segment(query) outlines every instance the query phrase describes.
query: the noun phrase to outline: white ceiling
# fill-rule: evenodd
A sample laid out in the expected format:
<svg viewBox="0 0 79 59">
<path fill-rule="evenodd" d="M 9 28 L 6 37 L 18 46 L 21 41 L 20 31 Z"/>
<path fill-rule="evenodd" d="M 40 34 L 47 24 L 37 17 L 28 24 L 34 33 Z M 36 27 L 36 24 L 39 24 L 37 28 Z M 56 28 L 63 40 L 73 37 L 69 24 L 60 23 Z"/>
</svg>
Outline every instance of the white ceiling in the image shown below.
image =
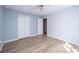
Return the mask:
<svg viewBox="0 0 79 59">
<path fill-rule="evenodd" d="M 39 5 L 4 5 L 5 8 L 13 9 L 18 11 L 22 11 L 28 13 L 34 14 L 37 15 L 41 15 L 39 16 L 43 15 L 42 16 L 50 14 L 54 12 L 56 12 L 66 8 L 73 7 L 70 5 L 44 5 L 46 6 L 44 10 L 41 12 L 41 11 L 37 6 Z"/>
</svg>

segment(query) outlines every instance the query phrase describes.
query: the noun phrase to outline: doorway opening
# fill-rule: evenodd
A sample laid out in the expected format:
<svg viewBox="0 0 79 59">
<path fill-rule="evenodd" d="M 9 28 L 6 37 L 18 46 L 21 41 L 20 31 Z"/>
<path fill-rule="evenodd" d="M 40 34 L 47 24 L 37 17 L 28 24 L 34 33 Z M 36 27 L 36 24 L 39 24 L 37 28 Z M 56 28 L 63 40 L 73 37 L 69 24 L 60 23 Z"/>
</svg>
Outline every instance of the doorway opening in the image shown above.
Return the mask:
<svg viewBox="0 0 79 59">
<path fill-rule="evenodd" d="M 46 35 L 47 35 L 47 18 L 44 18 L 43 21 L 43 34 Z"/>
</svg>

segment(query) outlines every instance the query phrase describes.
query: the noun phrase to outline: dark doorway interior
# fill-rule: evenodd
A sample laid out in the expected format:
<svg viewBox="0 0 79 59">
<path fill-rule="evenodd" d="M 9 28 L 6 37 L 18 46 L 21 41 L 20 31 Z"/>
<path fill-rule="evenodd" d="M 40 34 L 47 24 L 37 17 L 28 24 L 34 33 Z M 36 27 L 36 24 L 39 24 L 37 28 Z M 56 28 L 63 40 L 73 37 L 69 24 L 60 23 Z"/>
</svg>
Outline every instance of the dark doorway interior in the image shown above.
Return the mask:
<svg viewBox="0 0 79 59">
<path fill-rule="evenodd" d="M 47 18 L 44 18 L 43 21 L 43 34 L 47 35 Z"/>
</svg>

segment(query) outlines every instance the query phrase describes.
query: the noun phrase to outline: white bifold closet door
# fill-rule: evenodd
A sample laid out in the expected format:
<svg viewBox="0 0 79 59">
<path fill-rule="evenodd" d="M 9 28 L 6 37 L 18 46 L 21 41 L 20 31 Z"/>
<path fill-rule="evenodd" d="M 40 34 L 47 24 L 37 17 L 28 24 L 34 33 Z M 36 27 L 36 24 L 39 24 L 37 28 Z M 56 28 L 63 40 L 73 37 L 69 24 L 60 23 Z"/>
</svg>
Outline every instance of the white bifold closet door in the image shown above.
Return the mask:
<svg viewBox="0 0 79 59">
<path fill-rule="evenodd" d="M 43 34 L 43 19 L 42 18 L 38 18 L 38 35 Z"/>
<path fill-rule="evenodd" d="M 31 24 L 30 26 L 31 20 L 30 22 L 30 17 L 26 15 L 18 15 L 18 38 L 20 38 L 29 37 L 30 35 L 30 30 Z"/>
</svg>

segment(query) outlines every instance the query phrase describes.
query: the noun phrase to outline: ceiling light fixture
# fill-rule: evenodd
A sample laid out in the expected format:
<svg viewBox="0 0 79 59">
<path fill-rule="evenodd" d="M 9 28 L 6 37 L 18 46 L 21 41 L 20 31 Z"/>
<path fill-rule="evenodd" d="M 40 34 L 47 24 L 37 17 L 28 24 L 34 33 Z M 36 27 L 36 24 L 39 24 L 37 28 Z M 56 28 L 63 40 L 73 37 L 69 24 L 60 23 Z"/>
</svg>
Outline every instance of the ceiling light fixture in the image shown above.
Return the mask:
<svg viewBox="0 0 79 59">
<path fill-rule="evenodd" d="M 41 10 L 41 13 L 44 7 L 44 5 L 39 5 L 39 6 Z"/>
</svg>

